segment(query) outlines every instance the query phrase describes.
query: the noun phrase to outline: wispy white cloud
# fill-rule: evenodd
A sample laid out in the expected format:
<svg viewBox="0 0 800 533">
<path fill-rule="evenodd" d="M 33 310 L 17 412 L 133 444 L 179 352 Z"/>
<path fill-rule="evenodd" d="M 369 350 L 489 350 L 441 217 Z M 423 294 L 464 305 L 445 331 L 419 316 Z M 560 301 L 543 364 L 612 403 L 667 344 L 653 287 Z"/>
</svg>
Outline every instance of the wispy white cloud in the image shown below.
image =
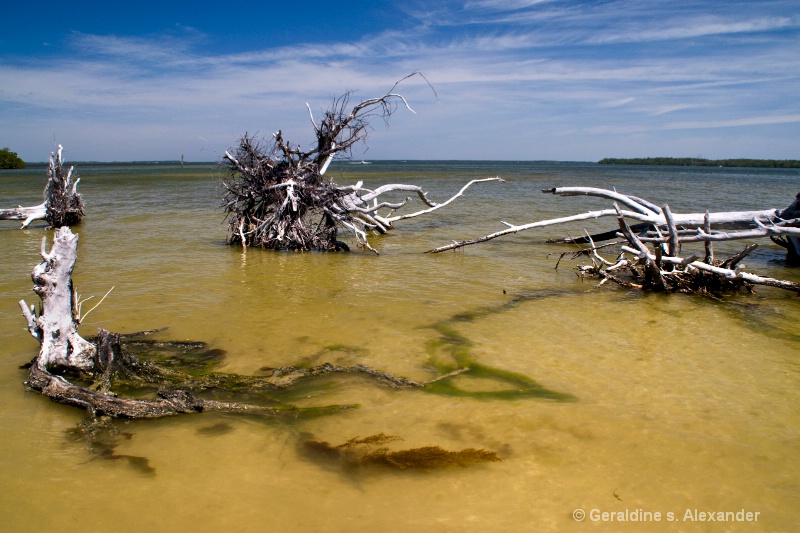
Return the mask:
<svg viewBox="0 0 800 533">
<path fill-rule="evenodd" d="M 630 97 L 617 100 L 602 102 L 598 105 L 602 108 L 615 108 L 622 107 L 635 101 L 636 99 L 633 97 Z"/>
<path fill-rule="evenodd" d="M 730 20 L 702 17 L 686 20 L 669 20 L 656 25 L 651 22 L 651 26 L 643 29 L 637 24 L 632 24 L 620 31 L 600 32 L 586 38 L 586 42 L 598 44 L 617 43 L 628 43 L 660 41 L 670 41 L 703 37 L 765 32 L 788 29 L 797 28 L 798 24 L 789 17 L 778 17 L 742 20 L 737 17 Z"/>
<path fill-rule="evenodd" d="M 129 58 L 135 60 L 158 61 L 175 57 L 179 53 L 187 51 L 190 47 L 190 43 L 184 40 L 163 36 L 154 39 L 142 37 L 134 38 L 127 37 L 125 38 L 113 35 L 95 35 L 73 32 L 69 40 L 72 47 L 81 55 L 94 55 L 111 56 L 117 58 Z"/>
<path fill-rule="evenodd" d="M 661 106 L 655 110 L 650 113 L 654 116 L 658 116 L 670 113 L 695 109 L 701 108 L 706 106 L 700 104 L 676 104 L 672 105 L 667 105 Z"/>
<path fill-rule="evenodd" d="M 504 11 L 521 9 L 540 4 L 552 2 L 558 0 L 469 0 L 464 3 L 464 9 L 473 9 L 477 8 L 482 9 L 488 9 Z"/>
<path fill-rule="evenodd" d="M 527 40 L 518 42 L 527 46 L 551 46 L 555 44 L 585 45 L 671 41 L 695 38 L 759 33 L 800 28 L 800 19 L 795 12 L 789 15 L 764 16 L 764 11 L 751 2 L 728 2 L 725 10 L 704 10 L 695 2 L 675 1 L 668 3 L 645 0 L 614 0 L 606 2 L 577 2 L 506 0 L 479 0 L 465 3 L 463 11 L 421 9 L 417 15 L 433 25 L 449 26 L 468 25 L 489 28 L 495 26 L 514 28 L 527 35 Z"/>
<path fill-rule="evenodd" d="M 665 125 L 665 129 L 702 129 L 725 128 L 733 128 L 753 126 L 760 126 L 782 124 L 800 123 L 800 114 L 795 115 L 767 116 L 737 118 L 728 120 L 672 122 Z"/>
</svg>

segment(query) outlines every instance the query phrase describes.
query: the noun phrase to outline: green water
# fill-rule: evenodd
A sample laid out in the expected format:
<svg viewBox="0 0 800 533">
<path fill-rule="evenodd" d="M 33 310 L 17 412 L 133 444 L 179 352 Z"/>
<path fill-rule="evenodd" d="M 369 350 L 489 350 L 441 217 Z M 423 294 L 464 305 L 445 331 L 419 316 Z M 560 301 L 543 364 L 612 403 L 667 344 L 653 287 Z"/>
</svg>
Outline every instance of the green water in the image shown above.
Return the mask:
<svg viewBox="0 0 800 533">
<path fill-rule="evenodd" d="M 72 230 L 81 236 L 74 281 L 82 297 L 111 294 L 81 325 L 85 337 L 101 327 L 121 333 L 168 326 L 160 338 L 202 341 L 226 353 L 220 370 L 255 375 L 262 368 L 304 363 L 362 364 L 420 381 L 468 363 L 483 371 L 457 377 L 431 392 L 393 390 L 360 378 L 334 377 L 286 397 L 301 406 L 359 403 L 359 409 L 308 420 L 267 422 L 209 414 L 121 424 L 126 434 L 114 453 L 145 458 L 153 473 L 130 461 L 98 459 L 67 435 L 84 414 L 25 390 L 23 365 L 37 353 L 37 343 L 26 333 L 17 300 L 35 301 L 29 274 L 38 261 L 42 237 L 53 235 L 40 224 L 21 232 L 16 222 L 0 222 L 0 522 L 4 531 L 521 531 L 681 529 L 689 531 L 792 531 L 800 518 L 800 299 L 769 287 L 721 302 L 697 297 L 648 295 L 578 280 L 567 261 L 553 269 L 563 248 L 543 240 L 613 226 L 612 220 L 544 229 L 442 254 L 422 254 L 430 248 L 503 229 L 501 220 L 517 224 L 607 207 L 601 200 L 547 196 L 539 191 L 554 186 L 585 185 L 612 188 L 670 205 L 674 212 L 785 207 L 800 189 L 797 171 L 600 166 L 591 164 L 487 162 L 375 162 L 370 165 L 337 165 L 329 172 L 339 184 L 415 183 L 437 200 L 446 199 L 470 179 L 498 175 L 508 182 L 477 184 L 453 205 L 426 217 L 401 221 L 394 233 L 370 240 L 381 256 L 359 251 L 348 254 L 278 253 L 227 247 L 218 184 L 221 173 L 214 165 L 79 165 L 87 218 Z M 353 470 L 309 458 L 300 445 L 306 435 L 335 444 L 381 432 L 403 438 L 392 449 L 437 445 L 452 450 L 473 447 L 497 451 L 503 462 L 431 472 L 392 471 L 376 467 Z M 45 179 L 43 168 L 0 172 L 0 207 L 39 204 Z M 781 248 L 767 242 L 745 261 L 748 270 L 800 282 L 800 270 L 785 268 Z M 684 523 L 686 510 L 760 512 L 757 523 Z M 661 512 L 659 524 L 593 522 L 591 510 Z M 717 245 L 717 253 L 740 251 L 744 243 Z M 574 509 L 586 510 L 586 523 L 575 523 Z M 670 511 L 681 525 L 666 525 Z"/>
</svg>

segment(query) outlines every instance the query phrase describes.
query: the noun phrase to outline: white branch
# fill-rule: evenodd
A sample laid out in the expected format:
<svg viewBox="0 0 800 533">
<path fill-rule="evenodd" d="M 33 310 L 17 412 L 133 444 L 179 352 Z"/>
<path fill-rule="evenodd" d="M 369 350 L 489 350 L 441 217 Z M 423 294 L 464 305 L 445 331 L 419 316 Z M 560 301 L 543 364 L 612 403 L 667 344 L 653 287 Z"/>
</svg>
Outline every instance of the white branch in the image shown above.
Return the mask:
<svg viewBox="0 0 800 533">
<path fill-rule="evenodd" d="M 494 181 L 504 182 L 506 181 L 498 177 L 494 177 L 492 178 L 476 179 L 469 182 L 461 188 L 459 192 L 446 201 L 439 204 L 433 204 L 430 208 L 412 213 L 387 218 L 388 222 L 393 222 L 414 217 L 434 211 L 449 204 L 462 195 L 472 184 L 481 182 Z"/>
<path fill-rule="evenodd" d="M 26 320 L 27 324 L 27 328 L 32 336 L 41 342 L 41 329 L 37 323 L 36 316 L 35 318 L 33 307 L 29 307 L 24 300 L 20 300 L 18 303 L 22 311 L 23 315 Z"/>
<path fill-rule="evenodd" d="M 621 216 L 656 226 L 669 226 L 662 209 L 647 201 L 605 189 L 586 187 L 562 187 L 542 190 L 543 192 L 566 196 L 596 196 L 619 202 L 631 209 L 618 211 Z M 768 223 L 779 217 L 780 209 L 766 209 L 768 210 L 707 213 L 671 214 L 676 226 L 697 226 L 699 235 L 703 234 L 701 229 L 706 223 L 751 228 L 756 225 Z M 427 251 L 433 253 L 455 249 L 526 230 L 578 221 L 618 215 L 616 209 L 605 209 L 571 216 L 534 222 L 522 225 L 513 225 L 503 222 L 509 228 L 478 238 L 458 241 Z M 795 235 L 795 229 L 775 226 L 769 226 L 771 232 L 784 232 L 789 235 Z M 697 238 L 697 240 L 728 240 L 723 238 L 717 239 L 711 238 Z M 762 227 L 760 236 L 766 235 Z"/>
<path fill-rule="evenodd" d="M 381 186 L 358 198 L 363 203 L 369 202 L 383 194 L 395 191 L 409 191 L 416 192 L 422 201 L 427 205 L 432 207 L 437 205 L 436 203 L 431 201 L 427 198 L 427 194 L 423 191 L 421 187 L 415 185 L 401 184 L 387 184 Z"/>
<path fill-rule="evenodd" d="M 306 106 L 308 110 L 311 122 L 313 126 L 316 133 L 320 132 L 319 128 L 316 123 L 314 119 L 312 111 L 310 106 L 306 101 Z"/>
<path fill-rule="evenodd" d="M 653 204 L 632 196 L 625 195 L 605 189 L 589 187 L 562 187 L 543 190 L 543 192 L 550 193 L 562 196 L 594 196 L 612 200 L 620 203 L 639 213 L 646 215 L 657 215 L 662 213 L 662 210 Z"/>
</svg>

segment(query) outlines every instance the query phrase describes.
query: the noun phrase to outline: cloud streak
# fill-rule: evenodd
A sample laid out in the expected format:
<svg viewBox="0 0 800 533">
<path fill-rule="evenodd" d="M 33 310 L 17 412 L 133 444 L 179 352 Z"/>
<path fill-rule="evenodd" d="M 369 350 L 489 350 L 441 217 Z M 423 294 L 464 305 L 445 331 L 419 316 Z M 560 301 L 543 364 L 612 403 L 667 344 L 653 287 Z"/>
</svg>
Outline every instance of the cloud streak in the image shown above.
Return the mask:
<svg viewBox="0 0 800 533">
<path fill-rule="evenodd" d="M 719 128 L 737 128 L 753 126 L 766 126 L 780 124 L 789 124 L 800 123 L 800 113 L 799 115 L 748 117 L 729 120 L 717 121 L 698 121 L 676 122 L 670 123 L 665 126 L 666 129 L 696 129 Z"/>
</svg>

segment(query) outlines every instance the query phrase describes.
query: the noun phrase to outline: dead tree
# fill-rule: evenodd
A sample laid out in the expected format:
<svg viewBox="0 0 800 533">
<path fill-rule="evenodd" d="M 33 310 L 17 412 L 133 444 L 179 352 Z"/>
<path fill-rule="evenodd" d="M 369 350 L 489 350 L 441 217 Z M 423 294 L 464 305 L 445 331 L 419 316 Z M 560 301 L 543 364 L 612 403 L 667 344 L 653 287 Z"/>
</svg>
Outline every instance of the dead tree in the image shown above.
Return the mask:
<svg viewBox="0 0 800 533">
<path fill-rule="evenodd" d="M 81 178 L 72 179 L 74 167 L 70 167 L 65 172 L 62 162 L 62 146 L 59 144 L 57 153 L 51 153 L 48 170 L 48 180 L 44 192 L 44 200 L 41 204 L 30 207 L 19 206 L 11 209 L 0 209 L 0 220 L 23 220 L 21 229 L 27 228 L 32 221 L 39 220 L 46 220 L 52 227 L 57 228 L 79 224 L 84 215 L 82 199 L 76 188 Z"/>
<path fill-rule="evenodd" d="M 563 196 L 595 196 L 613 201 L 612 208 L 519 225 L 504 223 L 508 228 L 476 239 L 459 241 L 427 251 L 433 253 L 456 249 L 531 229 L 610 216 L 618 218 L 619 230 L 562 241 L 577 244 L 589 243 L 590 247 L 579 251 L 576 255 L 589 255 L 593 264 L 577 267 L 580 277 L 599 276 L 602 284 L 609 280 L 625 286 L 666 292 L 702 292 L 719 293 L 752 288 L 752 285 L 767 285 L 800 293 L 800 284 L 746 273 L 737 264 L 757 247 L 754 243 L 727 260 L 714 259 L 713 242 L 768 237 L 779 244 L 785 243 L 790 252 L 800 238 L 800 214 L 797 209 L 798 200 L 785 210 L 771 209 L 755 211 L 680 214 L 672 212 L 668 205 L 661 207 L 644 199 L 604 189 L 585 187 L 562 187 L 543 190 L 543 192 Z M 609 238 L 620 238 L 620 255 L 612 262 L 598 255 L 599 248 L 594 242 Z M 703 241 L 706 255 L 700 260 L 699 254 L 681 258 L 681 244 Z M 626 220 L 635 220 L 641 223 L 633 230 Z M 725 228 L 712 231 L 712 225 Z M 627 278 L 620 273 L 628 273 Z"/>
<path fill-rule="evenodd" d="M 128 340 L 139 334 L 125 336 L 101 330 L 95 342 L 82 338 L 77 329 L 90 310 L 84 314 L 82 308 L 86 300 L 81 300 L 72 283 L 72 273 L 77 257 L 78 238 L 67 226 L 56 230 L 51 250 L 46 252 L 46 236 L 43 240 L 41 253 L 43 261 L 32 270 L 33 291 L 42 299 L 38 308 L 19 301 L 30 334 L 40 343 L 39 353 L 29 365 L 28 386 L 57 402 L 83 408 L 95 417 L 103 415 L 114 418 L 154 418 L 208 411 L 218 411 L 263 417 L 316 415 L 336 412 L 354 407 L 350 405 L 336 405 L 308 408 L 219 401 L 203 398 L 201 392 L 211 390 L 230 392 L 278 391 L 292 387 L 300 382 L 331 374 L 348 374 L 365 378 L 390 387 L 419 389 L 469 370 L 461 369 L 424 382 L 417 382 L 362 365 L 343 366 L 327 363 L 311 367 L 301 365 L 273 368 L 270 376 L 247 376 L 214 372 L 199 373 L 157 364 L 139 357 L 127 348 L 135 343 Z M 155 397 L 124 398 L 112 391 L 116 385 L 141 392 L 152 392 Z"/>
<path fill-rule="evenodd" d="M 228 243 L 278 250 L 348 251 L 350 247 L 338 238 L 341 229 L 352 232 L 359 246 L 378 253 L 368 242 L 368 232 L 383 234 L 392 229 L 394 222 L 433 211 L 448 204 L 474 183 L 484 181 L 502 181 L 497 177 L 471 181 L 448 201 L 438 204 L 430 200 L 422 189 L 415 185 L 389 184 L 373 189 L 364 188 L 362 182 L 349 186 L 339 186 L 324 175 L 336 154 L 351 154 L 352 147 L 366 139 L 372 121 L 378 118 L 387 121 L 401 103 L 413 113 L 404 96 L 393 92 L 401 81 L 421 73 L 415 72 L 399 81 L 383 96 L 362 101 L 350 108 L 351 92 L 336 98 L 317 124 L 309 106 L 309 112 L 316 138 L 316 146 L 306 151 L 286 141 L 280 131 L 274 134 L 271 144 L 266 145 L 245 134 L 234 153 L 225 152 L 229 175 L 223 182 L 223 206 L 229 225 Z M 397 191 L 415 193 L 428 208 L 401 216 L 393 213 L 410 202 L 409 196 L 399 201 L 382 201 L 380 196 Z"/>
</svg>

